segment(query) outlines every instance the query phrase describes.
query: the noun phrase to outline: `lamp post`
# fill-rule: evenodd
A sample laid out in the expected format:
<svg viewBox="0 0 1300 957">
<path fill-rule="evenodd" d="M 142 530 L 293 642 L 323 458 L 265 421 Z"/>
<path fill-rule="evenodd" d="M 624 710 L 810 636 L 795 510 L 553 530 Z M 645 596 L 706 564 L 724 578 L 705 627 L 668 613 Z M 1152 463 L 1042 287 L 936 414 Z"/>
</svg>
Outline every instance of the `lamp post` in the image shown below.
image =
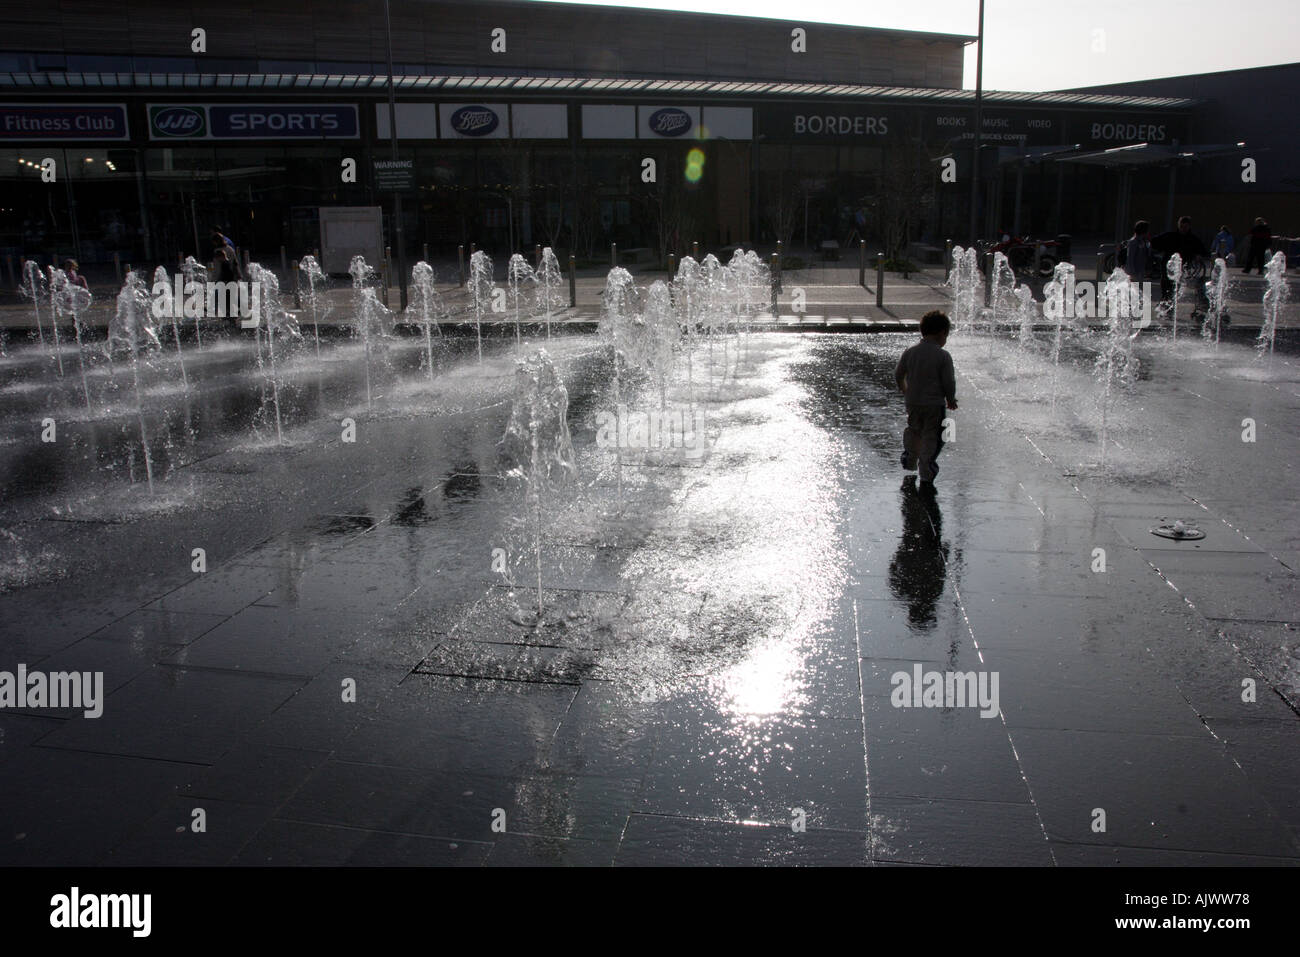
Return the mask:
<svg viewBox="0 0 1300 957">
<path fill-rule="evenodd" d="M 393 70 L 391 20 L 388 0 L 384 0 L 387 52 L 389 117 L 391 149 L 393 161 L 399 159 L 395 111 L 395 88 Z M 394 195 L 395 240 L 397 250 L 398 271 L 401 309 L 405 309 L 408 303 L 403 230 L 402 196 L 400 190 L 395 190 Z"/>
<path fill-rule="evenodd" d="M 984 34 L 984 0 L 979 0 L 979 17 L 977 41 L 977 60 L 975 98 L 975 126 L 973 146 L 972 179 L 972 193 L 970 215 L 970 235 L 972 246 L 977 242 L 979 233 L 978 226 L 978 211 L 980 192 L 980 154 L 982 135 L 982 65 Z"/>
</svg>

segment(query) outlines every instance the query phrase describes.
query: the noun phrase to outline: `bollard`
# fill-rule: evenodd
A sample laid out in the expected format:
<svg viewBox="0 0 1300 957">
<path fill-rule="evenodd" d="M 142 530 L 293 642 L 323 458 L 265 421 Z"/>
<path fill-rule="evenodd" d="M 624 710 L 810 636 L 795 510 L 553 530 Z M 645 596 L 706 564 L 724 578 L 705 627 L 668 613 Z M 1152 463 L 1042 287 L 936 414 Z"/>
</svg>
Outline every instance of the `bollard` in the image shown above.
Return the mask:
<svg viewBox="0 0 1300 957">
<path fill-rule="evenodd" d="M 466 283 L 465 262 L 465 248 L 462 243 L 458 248 L 459 276 L 459 286 L 464 287 Z"/>
<path fill-rule="evenodd" d="M 115 251 L 113 255 L 114 266 L 117 284 L 120 286 L 123 280 L 120 257 L 119 253 Z"/>
<path fill-rule="evenodd" d="M 886 259 L 883 252 L 877 254 L 877 269 L 876 306 L 883 308 L 884 263 Z"/>
<path fill-rule="evenodd" d="M 540 244 L 535 244 L 535 270 L 540 270 L 542 252 L 542 248 Z"/>
<path fill-rule="evenodd" d="M 692 241 L 692 254 L 694 259 L 698 262 L 699 260 L 699 241 Z"/>
<path fill-rule="evenodd" d="M 779 256 L 778 252 L 771 255 L 771 264 L 770 268 L 771 276 L 771 306 L 772 314 L 775 319 L 778 315 L 778 292 L 780 288 L 780 279 Z"/>
<path fill-rule="evenodd" d="M 131 263 L 125 263 L 125 273 L 129 275 L 132 270 Z"/>
<path fill-rule="evenodd" d="M 570 302 L 570 307 L 576 307 L 576 257 L 572 254 L 569 255 L 569 280 Z"/>
<path fill-rule="evenodd" d="M 428 243 L 422 243 L 422 261 L 427 263 L 429 258 L 428 247 Z"/>
<path fill-rule="evenodd" d="M 779 291 L 783 291 L 783 260 L 779 251 L 774 256 L 772 270 L 776 278 L 776 287 Z"/>
<path fill-rule="evenodd" d="M 617 244 L 612 242 L 610 243 L 610 261 L 611 269 L 618 266 L 618 261 Z"/>
<path fill-rule="evenodd" d="M 944 267 L 945 279 L 951 271 L 952 267 L 952 255 L 953 241 L 948 238 L 945 243 Z"/>
<path fill-rule="evenodd" d="M 866 285 L 865 280 L 865 241 L 860 239 L 859 244 L 859 279 L 858 284 L 865 288 Z"/>
<path fill-rule="evenodd" d="M 1098 248 L 1096 257 L 1095 278 L 1096 285 L 1099 287 L 1101 285 L 1103 276 L 1103 265 L 1106 247 L 1103 245 Z"/>
<path fill-rule="evenodd" d="M 671 282 L 676 275 L 677 267 L 676 255 L 672 253 L 669 253 L 667 262 L 669 281 Z"/>
<path fill-rule="evenodd" d="M 313 248 L 313 256 L 316 260 L 319 266 L 320 262 L 320 252 L 319 248 Z"/>
<path fill-rule="evenodd" d="M 473 255 L 477 250 L 475 243 L 470 243 L 470 254 L 471 260 Z"/>
<path fill-rule="evenodd" d="M 985 273 L 984 305 L 989 306 L 992 289 L 993 279 L 995 272 L 995 263 L 996 255 L 990 252 L 986 252 Z"/>
<path fill-rule="evenodd" d="M 250 260 L 249 252 L 245 249 L 236 254 L 242 256 L 243 271 L 247 273 L 249 268 Z"/>
<path fill-rule="evenodd" d="M 287 277 L 288 271 L 288 263 L 285 246 L 281 244 L 280 248 L 281 270 L 281 274 Z"/>
<path fill-rule="evenodd" d="M 292 270 L 294 290 L 294 301 L 296 309 L 301 309 L 302 305 L 300 285 L 300 267 L 298 259 L 292 262 Z"/>
<path fill-rule="evenodd" d="M 389 307 L 389 292 L 390 288 L 388 276 L 388 264 L 386 260 L 380 264 L 380 282 L 383 294 L 383 303 L 385 307 Z"/>
</svg>

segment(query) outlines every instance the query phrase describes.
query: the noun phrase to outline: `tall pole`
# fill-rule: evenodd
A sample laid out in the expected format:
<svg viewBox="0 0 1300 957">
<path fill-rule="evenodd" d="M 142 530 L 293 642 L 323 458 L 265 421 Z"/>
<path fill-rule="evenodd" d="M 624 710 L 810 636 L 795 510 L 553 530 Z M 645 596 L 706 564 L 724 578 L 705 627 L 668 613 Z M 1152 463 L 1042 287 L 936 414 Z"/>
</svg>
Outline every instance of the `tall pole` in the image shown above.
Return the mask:
<svg viewBox="0 0 1300 957">
<path fill-rule="evenodd" d="M 973 146 L 972 177 L 972 193 L 970 215 L 970 240 L 972 247 L 976 244 L 979 235 L 978 214 L 981 187 L 980 174 L 980 153 L 982 137 L 982 65 L 984 34 L 984 0 L 979 0 L 979 18 L 977 42 L 977 60 L 975 97 L 975 128 Z"/>
<path fill-rule="evenodd" d="M 391 20 L 389 8 L 389 0 L 384 0 L 387 48 L 389 119 L 392 157 L 396 162 L 399 158 L 395 111 L 395 88 L 393 72 Z M 408 302 L 403 230 L 402 195 L 400 191 L 394 191 L 395 243 L 397 250 L 398 273 L 400 293 L 400 305 L 403 310 L 407 307 Z"/>
</svg>

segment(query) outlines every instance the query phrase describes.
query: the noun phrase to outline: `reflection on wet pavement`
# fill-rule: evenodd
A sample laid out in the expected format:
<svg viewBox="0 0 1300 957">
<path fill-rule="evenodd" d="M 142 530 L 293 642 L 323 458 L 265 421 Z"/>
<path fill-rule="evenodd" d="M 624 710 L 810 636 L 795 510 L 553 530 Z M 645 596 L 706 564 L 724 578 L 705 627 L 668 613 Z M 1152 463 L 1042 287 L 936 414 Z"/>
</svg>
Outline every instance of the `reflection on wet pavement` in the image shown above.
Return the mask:
<svg viewBox="0 0 1300 957">
<path fill-rule="evenodd" d="M 113 689 L 97 722 L 36 711 L 0 712 L 0 763 L 19 784 L 0 804 L 24 839 L 3 845 L 5 862 L 412 863 L 1052 863 L 1300 858 L 1300 776 L 1277 768 L 1296 741 L 1294 525 L 1263 521 L 1246 505 L 1257 493 L 1289 515 L 1289 494 L 1259 479 L 1295 458 L 1293 369 L 1281 361 L 1268 379 L 1235 375 L 1230 352 L 1145 353 L 1143 391 L 1107 423 L 1110 448 L 1101 463 L 1087 352 L 1054 384 L 1075 401 L 1044 402 L 1050 367 L 979 343 L 952 342 L 963 405 L 933 500 L 899 470 L 901 416 L 892 369 L 906 338 L 751 334 L 699 345 L 677 363 L 664 393 L 646 381 L 622 381 L 619 400 L 636 409 L 702 413 L 708 448 L 601 446 L 598 417 L 614 411 L 608 357 L 581 336 L 547 344 L 567 388 L 577 474 L 543 501 L 539 546 L 522 486 L 501 472 L 499 442 L 510 412 L 514 343 L 493 343 L 481 368 L 469 350 L 450 351 L 431 383 L 419 367 L 420 343 L 395 343 L 369 412 L 350 343 L 289 361 L 279 445 L 246 350 L 231 342 L 186 357 L 192 395 L 155 380 L 145 414 L 161 482 L 152 500 L 142 486 L 133 409 L 99 369 L 103 413 L 87 418 L 72 382 L 46 389 L 18 356 L 5 359 L 3 436 L 5 664 L 105 670 Z M 992 719 L 964 706 L 898 707 L 896 675 L 922 671 L 999 673 L 1001 700 Z M 216 851 L 175 837 L 181 794 L 225 808 L 231 833 Z M 1191 427 L 1196 414 L 1234 422 L 1251 412 L 1280 431 L 1242 477 L 1232 434 Z M 1201 513 L 1206 549 L 1173 553 L 1144 530 L 1162 515 Z M 104 795 L 53 829 L 48 788 L 80 776 Z M 1192 370 L 1219 383 L 1197 413 L 1187 409 Z M 61 440 L 42 445 L 33 423 L 50 413 L 60 422 Z M 1084 807 L 1110 807 L 1110 831 L 1093 833 Z M 1247 676 L 1261 685 L 1253 708 L 1232 691 Z"/>
</svg>

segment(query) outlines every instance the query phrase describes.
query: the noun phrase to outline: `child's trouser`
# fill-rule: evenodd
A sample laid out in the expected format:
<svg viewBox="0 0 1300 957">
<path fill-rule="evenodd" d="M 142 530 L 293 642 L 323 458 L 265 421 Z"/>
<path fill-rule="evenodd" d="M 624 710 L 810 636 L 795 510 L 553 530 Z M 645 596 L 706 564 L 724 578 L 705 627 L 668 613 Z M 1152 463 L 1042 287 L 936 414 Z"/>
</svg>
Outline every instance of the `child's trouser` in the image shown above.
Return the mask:
<svg viewBox="0 0 1300 957">
<path fill-rule="evenodd" d="M 910 461 L 916 464 L 919 478 L 923 481 L 933 482 L 937 469 L 935 461 L 944 444 L 941 437 L 946 410 L 944 406 L 913 405 L 907 406 L 908 423 L 903 435 L 904 449 Z"/>
</svg>

